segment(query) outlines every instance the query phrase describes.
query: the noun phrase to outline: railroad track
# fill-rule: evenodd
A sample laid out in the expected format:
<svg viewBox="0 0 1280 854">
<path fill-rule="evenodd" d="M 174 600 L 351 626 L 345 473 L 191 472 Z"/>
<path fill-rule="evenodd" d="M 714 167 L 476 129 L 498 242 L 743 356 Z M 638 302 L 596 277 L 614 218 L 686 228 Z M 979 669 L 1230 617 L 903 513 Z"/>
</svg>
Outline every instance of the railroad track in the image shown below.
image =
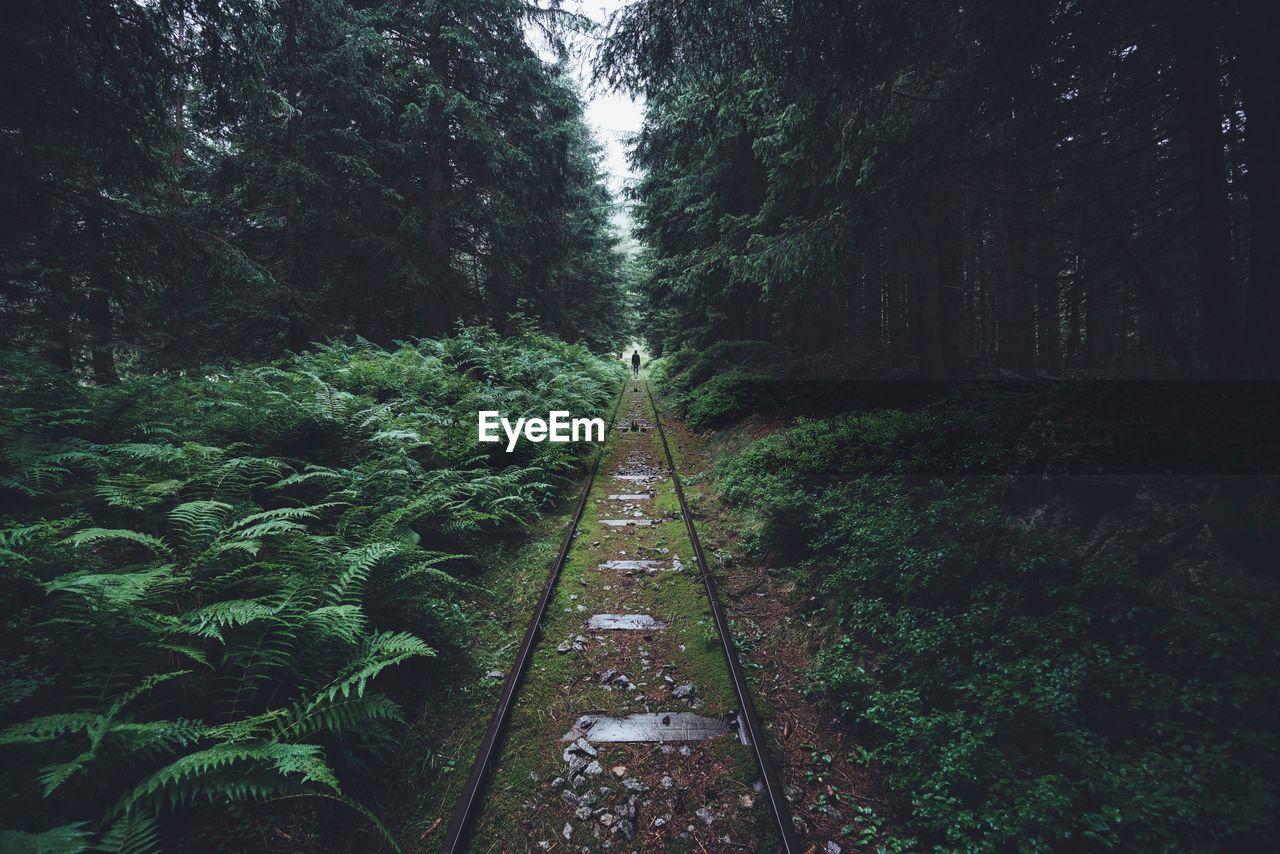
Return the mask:
<svg viewBox="0 0 1280 854">
<path fill-rule="evenodd" d="M 645 392 L 653 418 L 653 424 L 662 445 L 667 475 L 673 483 L 682 518 L 698 569 L 737 702 L 739 727 L 746 729 L 741 740 L 749 746 L 759 771 L 762 792 L 768 802 L 778 836 L 778 849 L 789 853 L 802 851 L 796 838 L 787 801 L 767 746 L 768 741 L 739 661 L 729 625 L 717 595 L 716 581 L 708 567 L 653 393 L 647 380 L 626 380 L 610 414 L 607 436 L 613 437 L 619 410 L 628 393 Z M 536 646 L 542 639 L 543 625 L 608 447 L 608 441 L 597 451 L 559 550 L 505 682 L 497 707 L 485 732 L 439 850 L 451 854 L 465 849 L 474 819 L 483 803 L 487 781 L 500 753 L 503 737 Z"/>
</svg>

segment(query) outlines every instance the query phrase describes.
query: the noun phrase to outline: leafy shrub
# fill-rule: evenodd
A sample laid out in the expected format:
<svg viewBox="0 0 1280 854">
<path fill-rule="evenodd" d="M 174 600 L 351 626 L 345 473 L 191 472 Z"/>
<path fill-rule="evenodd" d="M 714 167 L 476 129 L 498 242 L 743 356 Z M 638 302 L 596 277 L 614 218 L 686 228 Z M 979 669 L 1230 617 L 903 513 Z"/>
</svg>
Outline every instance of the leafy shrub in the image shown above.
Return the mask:
<svg viewBox="0 0 1280 854">
<path fill-rule="evenodd" d="M 702 429 L 729 421 L 751 412 L 766 412 L 772 410 L 776 404 L 777 381 L 763 375 L 735 370 L 715 377 L 699 386 L 685 410 L 686 421 L 693 428 Z"/>
<path fill-rule="evenodd" d="M 774 408 L 780 385 L 776 365 L 783 355 L 782 349 L 768 342 L 752 341 L 722 341 L 701 350 L 681 349 L 656 362 L 653 378 L 693 428 L 701 429 L 739 417 L 751 411 L 766 411 Z"/>
<path fill-rule="evenodd" d="M 462 329 L 456 337 L 386 351 L 367 344 L 333 344 L 273 365 L 179 377 L 134 377 L 112 388 L 91 388 L 21 359 L 5 359 L 2 375 L 8 406 L 0 416 L 0 546 L 5 588 L 0 635 L 6 654 L 0 674 L 0 771 L 7 797 L 0 813 L 7 848 L 143 850 L 153 846 L 170 812 L 205 800 L 221 804 L 301 796 L 335 798 L 378 823 L 347 793 L 375 773 L 396 743 L 401 712 L 390 671 L 411 666 L 420 682 L 462 658 L 468 614 L 457 604 L 470 549 L 480 539 L 531 522 L 574 462 L 572 445 L 523 443 L 519 453 L 476 452 L 474 412 L 481 407 L 521 413 L 602 410 L 619 378 L 621 368 L 535 333 L 504 341 L 486 329 Z"/>
<path fill-rule="evenodd" d="M 1077 535 L 1021 529 L 1002 511 L 997 463 L 1012 445 L 1012 429 L 1000 412 L 936 406 L 918 413 L 883 412 L 808 422 L 760 441 L 725 465 L 721 485 L 728 498 L 758 516 L 757 544 L 794 558 L 843 630 L 842 637 L 822 650 L 811 673 L 813 689 L 830 696 L 862 733 L 895 798 L 903 829 L 941 850 L 1176 849 L 1204 845 L 1237 850 L 1266 848 L 1280 803 L 1280 745 L 1275 708 L 1280 707 L 1280 637 L 1271 603 L 1227 577 L 1172 588 L 1153 587 L 1129 559 L 1080 559 Z"/>
</svg>

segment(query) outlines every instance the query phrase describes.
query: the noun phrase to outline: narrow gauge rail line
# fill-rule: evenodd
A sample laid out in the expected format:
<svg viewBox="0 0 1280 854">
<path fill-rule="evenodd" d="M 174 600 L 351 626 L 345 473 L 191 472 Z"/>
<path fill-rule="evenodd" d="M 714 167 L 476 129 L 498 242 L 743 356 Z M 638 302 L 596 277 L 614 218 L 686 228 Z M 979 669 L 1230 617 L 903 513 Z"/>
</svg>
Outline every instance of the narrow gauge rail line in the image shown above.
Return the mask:
<svg viewBox="0 0 1280 854">
<path fill-rule="evenodd" d="M 717 594 L 715 578 L 709 570 L 675 464 L 652 390 L 646 380 L 645 385 L 660 438 L 692 548 L 704 583 L 719 639 L 721 643 L 752 749 L 761 772 L 762 781 L 779 834 L 782 850 L 790 854 L 797 854 L 802 850 L 796 837 L 788 803 L 767 746 L 766 735 L 753 702 L 749 687 L 741 668 L 730 628 Z"/>
<path fill-rule="evenodd" d="M 498 744 L 509 720 L 516 693 L 531 659 L 545 615 L 573 541 L 605 451 L 603 444 L 595 459 L 558 554 L 508 676 L 496 710 L 482 740 L 463 791 L 453 813 L 441 846 L 442 853 L 453 854 L 463 849 L 468 828 L 479 804 L 482 790 L 497 754 Z M 717 596 L 715 580 L 707 565 L 651 388 L 647 380 L 643 384 L 653 412 L 655 425 L 662 443 L 669 473 L 673 481 L 684 522 L 709 600 L 710 607 L 750 742 L 777 827 L 782 850 L 790 854 L 797 854 L 802 850 L 795 836 L 789 808 L 767 746 L 766 736 L 740 665 L 728 623 Z M 617 414 L 626 391 L 635 381 L 626 380 L 610 417 L 607 435 L 612 436 Z"/>
</svg>

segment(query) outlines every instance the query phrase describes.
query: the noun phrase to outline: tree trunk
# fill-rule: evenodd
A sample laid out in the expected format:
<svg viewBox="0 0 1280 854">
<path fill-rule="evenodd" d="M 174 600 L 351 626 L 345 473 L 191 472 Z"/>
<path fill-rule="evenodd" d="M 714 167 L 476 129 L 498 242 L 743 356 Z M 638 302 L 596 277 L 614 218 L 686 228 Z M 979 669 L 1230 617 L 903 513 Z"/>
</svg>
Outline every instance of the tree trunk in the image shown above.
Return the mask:
<svg viewBox="0 0 1280 854">
<path fill-rule="evenodd" d="M 1059 268 L 1056 242 L 1050 232 L 1040 236 L 1037 242 L 1039 260 L 1036 273 L 1037 319 L 1037 336 L 1039 363 L 1048 374 L 1058 374 L 1062 367 Z"/>
<path fill-rule="evenodd" d="M 299 136 L 299 81 L 297 36 L 299 12 L 299 0 L 286 0 L 285 60 L 288 68 L 286 100 L 291 111 L 286 126 L 286 155 L 287 167 L 284 238 L 284 282 L 287 293 L 288 346 L 296 350 L 305 346 L 310 336 L 303 304 L 299 297 L 298 275 L 299 193 L 296 177 L 300 153 Z"/>
<path fill-rule="evenodd" d="M 1211 0 L 1175 0 L 1171 5 L 1171 24 L 1185 125 L 1185 135 L 1191 160 L 1192 214 L 1196 224 L 1201 334 L 1205 359 L 1212 376 L 1230 376 L 1239 373 L 1238 341 L 1232 303 L 1230 216 L 1219 92 L 1220 73 L 1214 12 Z"/>
<path fill-rule="evenodd" d="M 100 212 L 95 210 L 88 215 L 87 230 L 89 238 L 94 243 L 88 279 L 88 292 L 86 302 L 86 315 L 88 323 L 91 355 L 91 365 L 95 381 L 101 385 L 110 385 L 118 381 L 114 355 L 114 326 L 110 302 L 112 295 L 112 277 L 104 224 Z"/>
<path fill-rule="evenodd" d="M 1271 0 L 1239 0 L 1238 29 L 1239 75 L 1246 117 L 1245 147 L 1248 166 L 1248 189 L 1250 221 L 1249 274 L 1246 304 L 1248 321 L 1247 340 L 1250 368 L 1265 372 L 1280 372 L 1280 199 L 1280 99 L 1277 95 L 1277 86 L 1280 82 L 1280 56 L 1266 23 L 1275 12 Z"/>
<path fill-rule="evenodd" d="M 178 12 L 179 16 L 176 40 L 177 57 L 176 96 L 174 123 L 175 135 L 172 156 L 172 163 L 176 180 L 183 164 L 184 134 L 185 121 L 184 117 L 187 76 L 186 46 L 187 36 L 187 0 L 181 0 Z M 180 193 L 181 181 L 176 186 L 175 193 Z"/>
<path fill-rule="evenodd" d="M 916 221 L 915 244 L 915 274 L 913 278 L 915 336 L 919 360 L 919 371 L 922 376 L 936 378 L 957 375 L 960 367 L 959 342 L 957 327 L 960 317 L 960 305 L 963 298 L 961 275 L 963 245 L 960 239 L 953 177 L 948 171 L 932 180 L 921 198 L 922 210 Z"/>
<path fill-rule="evenodd" d="M 66 256 L 72 243 L 72 229 L 69 216 L 56 215 L 59 221 L 54 228 L 54 245 L 60 248 L 63 257 L 53 258 L 49 264 L 51 271 L 46 279 L 49 291 L 48 306 L 45 313 L 48 321 L 48 341 L 45 348 L 45 356 L 55 365 L 65 370 L 71 370 L 74 366 L 74 352 L 72 328 L 72 317 L 76 298 L 72 264 Z"/>
<path fill-rule="evenodd" d="M 444 108 L 444 95 L 432 97 L 428 110 L 428 130 L 430 137 L 426 163 L 425 210 L 425 245 L 427 272 L 430 282 L 427 328 L 433 333 L 445 332 L 450 321 L 449 276 L 450 251 L 447 233 L 446 213 L 450 180 L 448 172 L 449 135 Z M 446 47 L 442 37 L 443 12 L 436 11 L 428 33 L 428 62 L 439 86 L 446 89 L 449 76 L 449 65 Z"/>
<path fill-rule="evenodd" d="M 993 181 L 995 208 L 993 219 L 992 265 L 998 296 L 998 343 L 996 353 L 996 364 L 1026 377 L 1034 374 L 1034 330 L 1035 318 L 1030 284 L 1023 275 L 1025 268 L 1021 243 L 1025 236 L 1022 232 L 1025 194 L 1020 181 L 1017 187 L 1004 165 L 997 165 Z"/>
</svg>

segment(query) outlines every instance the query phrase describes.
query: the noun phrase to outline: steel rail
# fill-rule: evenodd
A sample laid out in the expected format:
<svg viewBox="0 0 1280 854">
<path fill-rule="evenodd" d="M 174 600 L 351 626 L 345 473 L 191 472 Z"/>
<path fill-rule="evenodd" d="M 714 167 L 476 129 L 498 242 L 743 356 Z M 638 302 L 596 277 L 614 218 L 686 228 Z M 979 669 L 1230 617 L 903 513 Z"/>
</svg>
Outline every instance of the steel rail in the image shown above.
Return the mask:
<svg viewBox="0 0 1280 854">
<path fill-rule="evenodd" d="M 729 626 L 717 594 L 715 578 L 709 570 L 685 496 L 652 390 L 646 380 L 644 384 L 653 410 L 656 428 L 659 434 L 693 551 L 703 579 L 713 617 L 740 706 L 741 716 L 745 722 L 752 749 L 761 772 L 763 783 L 780 836 L 782 848 L 788 854 L 799 854 L 802 850 L 796 837 L 788 804 L 774 765 L 768 751 L 766 735 L 751 697 L 750 689 L 741 668 Z"/>
<path fill-rule="evenodd" d="M 440 850 L 452 854 L 462 849 L 473 814 L 497 751 L 498 743 L 508 721 L 518 687 L 529 665 L 547 610 L 568 555 L 615 424 L 617 414 L 627 389 L 633 381 L 628 379 L 624 383 L 613 408 L 606 432 L 606 439 L 598 451 L 566 532 L 556 559 L 506 680 L 498 705 L 481 742 L 462 793 L 450 819 Z"/>
</svg>

